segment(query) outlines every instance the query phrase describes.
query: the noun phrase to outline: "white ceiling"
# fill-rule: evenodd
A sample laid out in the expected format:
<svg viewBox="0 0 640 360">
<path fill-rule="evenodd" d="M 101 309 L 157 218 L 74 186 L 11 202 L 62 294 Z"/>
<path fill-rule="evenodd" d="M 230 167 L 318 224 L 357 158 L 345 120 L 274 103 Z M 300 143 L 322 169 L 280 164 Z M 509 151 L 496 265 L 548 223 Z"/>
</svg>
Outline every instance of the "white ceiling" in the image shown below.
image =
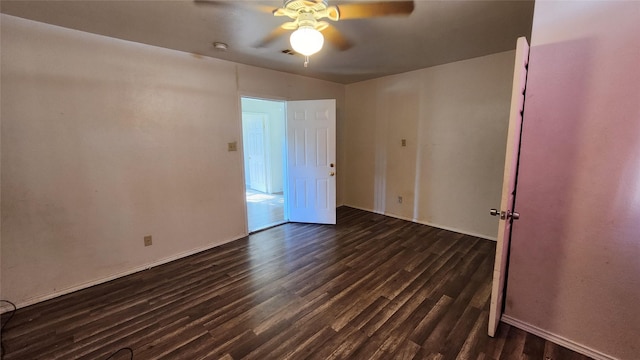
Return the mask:
<svg viewBox="0 0 640 360">
<path fill-rule="evenodd" d="M 341 21 L 333 24 L 355 46 L 345 51 L 339 51 L 327 43 L 319 53 L 312 56 L 309 67 L 304 69 L 302 56 L 282 54 L 282 50 L 291 48 L 286 35 L 264 48 L 256 48 L 255 44 L 288 18 L 277 18 L 261 9 L 274 9 L 282 5 L 282 1 L 140 0 L 49 0 L 43 1 L 21 0 L 1 0 L 0 7 L 2 13 L 108 36 L 271 69 L 299 74 L 346 84 L 359 81 L 514 49 L 518 36 L 530 36 L 533 13 L 533 0 L 519 0 L 501 1 L 415 0 L 415 11 L 408 17 L 395 16 Z M 229 48 L 226 52 L 216 51 L 211 44 L 216 41 L 228 43 Z M 331 6 L 364 0 L 330 1 Z"/>
</svg>

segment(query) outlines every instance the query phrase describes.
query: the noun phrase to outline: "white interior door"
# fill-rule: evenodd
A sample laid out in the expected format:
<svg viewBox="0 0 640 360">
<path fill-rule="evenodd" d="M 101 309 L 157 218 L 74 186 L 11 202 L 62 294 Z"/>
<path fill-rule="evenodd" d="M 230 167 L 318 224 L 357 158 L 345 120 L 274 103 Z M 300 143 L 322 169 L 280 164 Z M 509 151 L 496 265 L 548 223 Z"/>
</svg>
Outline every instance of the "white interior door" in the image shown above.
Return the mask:
<svg viewBox="0 0 640 360">
<path fill-rule="evenodd" d="M 246 156 L 248 176 L 248 181 L 249 188 L 263 192 L 267 191 L 266 175 L 265 146 L 265 115 L 254 113 L 243 113 L 243 119 L 245 130 L 245 148 L 247 152 Z"/>
<path fill-rule="evenodd" d="M 500 209 L 492 209 L 491 214 L 500 217 L 493 276 L 488 332 L 489 336 L 494 336 L 502 315 L 505 280 L 512 221 L 520 215 L 514 212 L 514 202 L 522 120 L 522 113 L 524 105 L 524 93 L 526 86 L 529 46 L 525 37 L 520 37 L 517 42 L 509 123 L 502 192 Z"/>
<path fill-rule="evenodd" d="M 287 102 L 287 172 L 288 206 L 289 220 L 295 222 L 336 224 L 336 127 L 335 100 L 330 100 L 292 101 Z"/>
</svg>

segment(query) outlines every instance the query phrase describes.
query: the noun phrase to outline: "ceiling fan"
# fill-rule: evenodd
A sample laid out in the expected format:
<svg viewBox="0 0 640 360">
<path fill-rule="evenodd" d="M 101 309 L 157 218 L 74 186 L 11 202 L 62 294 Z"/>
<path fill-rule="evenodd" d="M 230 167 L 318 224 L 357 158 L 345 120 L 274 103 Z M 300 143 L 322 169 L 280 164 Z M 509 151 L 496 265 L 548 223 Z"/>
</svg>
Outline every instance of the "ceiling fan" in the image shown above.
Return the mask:
<svg viewBox="0 0 640 360">
<path fill-rule="evenodd" d="M 414 1 L 364 1 L 334 5 L 329 5 L 329 0 L 283 0 L 283 6 L 270 12 L 275 16 L 288 17 L 293 20 L 283 24 L 275 29 L 258 43 L 255 47 L 264 47 L 289 31 L 294 30 L 289 39 L 293 50 L 305 56 L 304 67 L 308 65 L 310 56 L 321 50 L 326 36 L 327 40 L 339 50 L 347 50 L 353 45 L 334 27 L 324 19 L 334 21 L 396 15 L 410 15 L 414 9 Z"/>
</svg>

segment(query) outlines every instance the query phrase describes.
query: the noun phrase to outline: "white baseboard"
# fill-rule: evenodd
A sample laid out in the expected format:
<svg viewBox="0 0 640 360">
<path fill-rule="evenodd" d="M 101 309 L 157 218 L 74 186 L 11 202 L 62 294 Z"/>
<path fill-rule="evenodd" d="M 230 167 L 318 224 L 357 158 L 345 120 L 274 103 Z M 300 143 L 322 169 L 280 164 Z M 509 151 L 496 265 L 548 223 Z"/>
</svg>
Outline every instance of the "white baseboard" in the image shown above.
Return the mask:
<svg viewBox="0 0 640 360">
<path fill-rule="evenodd" d="M 90 281 L 69 287 L 47 294 L 30 298 L 16 303 L 16 308 L 21 308 L 58 297 L 64 295 L 80 290 L 104 283 L 112 280 L 145 270 L 201 252 L 205 251 L 230 242 L 243 238 L 248 235 L 242 235 L 217 243 L 208 245 L 177 254 L 140 266 L 120 272 L 101 278 Z"/>
<path fill-rule="evenodd" d="M 502 322 L 535 335 L 539 337 L 579 353 L 597 360 L 618 360 L 618 359 L 583 345 L 561 336 L 552 333 L 503 314 L 501 320 Z"/>
<path fill-rule="evenodd" d="M 350 207 L 361 210 L 383 215 L 399 219 L 433 227 L 454 232 L 489 240 L 493 241 L 497 241 L 497 237 L 486 236 L 488 235 L 476 233 L 465 230 L 452 227 L 446 226 L 441 225 L 420 220 L 415 218 L 409 218 L 386 212 L 382 211 L 378 211 L 361 207 L 346 204 L 342 206 Z"/>
</svg>

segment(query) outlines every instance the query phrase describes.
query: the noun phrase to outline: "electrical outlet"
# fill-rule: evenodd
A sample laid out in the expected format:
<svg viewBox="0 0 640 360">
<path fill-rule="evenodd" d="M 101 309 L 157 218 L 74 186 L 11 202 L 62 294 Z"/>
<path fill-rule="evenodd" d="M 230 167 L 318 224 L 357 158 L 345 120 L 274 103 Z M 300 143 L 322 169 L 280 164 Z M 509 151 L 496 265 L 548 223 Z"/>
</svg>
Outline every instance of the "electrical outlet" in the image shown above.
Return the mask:
<svg viewBox="0 0 640 360">
<path fill-rule="evenodd" d="M 152 244 L 152 236 L 150 235 L 146 236 L 144 236 L 144 246 L 151 246 Z"/>
<path fill-rule="evenodd" d="M 398 196 L 398 203 L 402 204 L 403 202 L 403 197 L 402 196 Z"/>
<path fill-rule="evenodd" d="M 237 142 L 235 141 L 233 142 L 228 143 L 228 150 L 229 152 L 233 151 L 237 151 Z"/>
<path fill-rule="evenodd" d="M 402 139 L 401 141 L 401 145 L 402 147 L 406 147 L 407 145 L 406 139 Z"/>
</svg>

